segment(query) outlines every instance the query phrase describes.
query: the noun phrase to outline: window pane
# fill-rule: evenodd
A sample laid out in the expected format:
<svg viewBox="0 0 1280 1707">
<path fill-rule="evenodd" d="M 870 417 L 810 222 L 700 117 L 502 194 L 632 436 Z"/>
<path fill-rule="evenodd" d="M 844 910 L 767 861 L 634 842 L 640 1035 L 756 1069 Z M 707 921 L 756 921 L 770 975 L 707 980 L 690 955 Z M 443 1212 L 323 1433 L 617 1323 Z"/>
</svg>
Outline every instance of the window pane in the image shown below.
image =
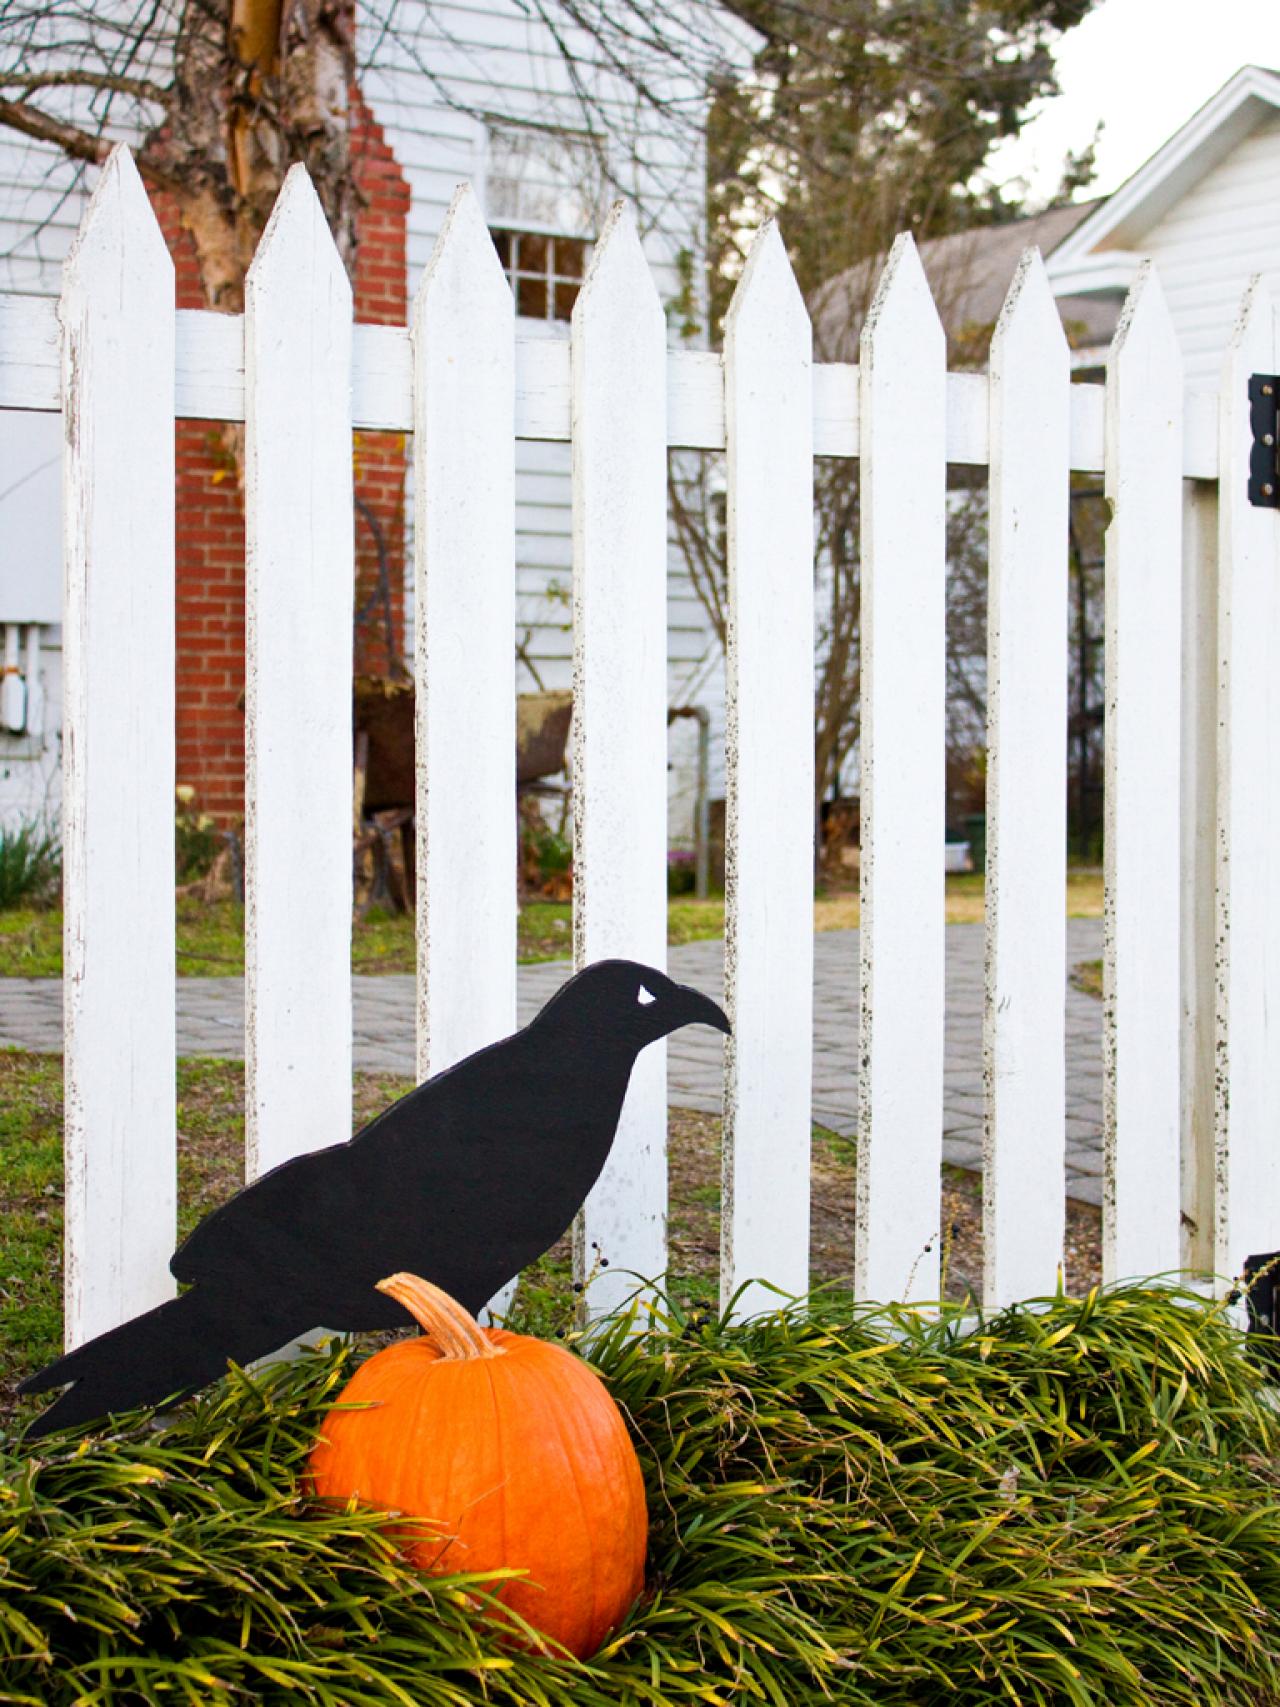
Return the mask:
<svg viewBox="0 0 1280 1707">
<path fill-rule="evenodd" d="M 513 234 L 509 232 L 495 229 L 491 234 L 499 257 L 504 267 L 508 268 L 512 263 Z"/>
<path fill-rule="evenodd" d="M 549 242 L 548 238 L 523 232 L 520 239 L 519 267 L 522 272 L 543 272 L 547 271 Z"/>
<path fill-rule="evenodd" d="M 547 282 L 545 277 L 519 275 L 516 282 L 517 315 L 542 319 L 547 317 Z"/>
<path fill-rule="evenodd" d="M 568 238 L 557 238 L 555 242 L 554 261 L 554 269 L 557 274 L 565 277 L 577 279 L 582 278 L 586 245 L 583 240 Z"/>
<path fill-rule="evenodd" d="M 567 321 L 571 318 L 573 307 L 580 288 L 578 281 L 557 280 L 554 289 L 554 319 Z"/>
</svg>

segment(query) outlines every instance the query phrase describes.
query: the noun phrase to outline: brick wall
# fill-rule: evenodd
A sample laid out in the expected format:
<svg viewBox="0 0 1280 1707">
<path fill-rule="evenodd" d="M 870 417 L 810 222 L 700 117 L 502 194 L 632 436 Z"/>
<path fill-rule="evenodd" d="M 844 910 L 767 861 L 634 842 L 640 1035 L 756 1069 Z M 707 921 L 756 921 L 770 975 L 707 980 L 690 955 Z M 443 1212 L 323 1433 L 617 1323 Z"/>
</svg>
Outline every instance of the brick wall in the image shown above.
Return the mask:
<svg viewBox="0 0 1280 1707">
<path fill-rule="evenodd" d="M 244 519 L 236 468 L 236 430 L 205 421 L 176 422 L 177 502 L 177 781 L 196 788 L 198 806 L 226 824 L 242 818 L 244 791 Z M 406 450 L 403 434 L 360 433 L 353 447 L 356 482 L 356 604 L 365 614 L 355 627 L 356 670 L 382 674 L 390 668 L 382 577 L 390 597 L 393 655 L 403 649 L 404 477 Z M 377 125 L 361 101 L 353 107 L 353 147 L 363 199 L 354 286 L 356 317 L 361 321 L 404 325 L 407 312 L 406 233 L 410 190 Z M 170 198 L 158 192 L 152 199 L 175 262 L 179 308 L 204 307 L 192 242 Z M 383 540 L 382 570 L 371 516 Z"/>
</svg>

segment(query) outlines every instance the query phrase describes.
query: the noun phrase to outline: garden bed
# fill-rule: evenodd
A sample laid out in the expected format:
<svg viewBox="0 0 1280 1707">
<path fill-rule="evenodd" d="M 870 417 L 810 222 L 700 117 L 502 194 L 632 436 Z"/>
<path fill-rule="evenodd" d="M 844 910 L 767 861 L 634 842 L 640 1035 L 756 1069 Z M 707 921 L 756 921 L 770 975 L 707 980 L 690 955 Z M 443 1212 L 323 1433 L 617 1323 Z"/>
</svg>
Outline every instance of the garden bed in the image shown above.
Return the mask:
<svg viewBox="0 0 1280 1707">
<path fill-rule="evenodd" d="M 632 1429 L 646 1483 L 651 1530 L 645 1592 L 624 1625 L 588 1663 L 542 1658 L 502 1645 L 485 1622 L 483 1582 L 415 1577 L 370 1513 L 319 1513 L 307 1497 L 303 1468 L 323 1417 L 359 1354 L 347 1348 L 221 1383 L 157 1434 L 139 1417 L 106 1439 L 50 1437 L 31 1452 L 0 1446 L 0 1700 L 32 1707 L 182 1702 L 217 1707 L 248 1701 L 326 1707 L 648 1707 L 849 1704 L 1105 1703 L 1107 1707 L 1255 1707 L 1280 1696 L 1280 1508 L 1274 1467 L 1280 1434 L 1259 1376 L 1221 1316 L 1196 1298 L 1133 1290 L 1009 1312 L 974 1329 L 903 1313 L 880 1317 L 829 1301 L 736 1328 L 673 1309 L 637 1340 L 620 1322 L 588 1347 Z"/>
</svg>

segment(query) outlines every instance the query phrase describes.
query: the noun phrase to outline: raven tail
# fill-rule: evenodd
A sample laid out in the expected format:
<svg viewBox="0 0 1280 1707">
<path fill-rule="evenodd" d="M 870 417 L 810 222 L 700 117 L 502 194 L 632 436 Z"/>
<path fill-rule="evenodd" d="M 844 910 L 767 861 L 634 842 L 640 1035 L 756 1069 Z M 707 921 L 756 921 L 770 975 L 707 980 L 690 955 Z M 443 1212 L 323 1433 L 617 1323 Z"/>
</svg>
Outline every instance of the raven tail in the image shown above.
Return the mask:
<svg viewBox="0 0 1280 1707">
<path fill-rule="evenodd" d="M 197 1287 L 83 1344 L 22 1382 L 17 1391 L 29 1394 L 72 1382 L 60 1397 L 27 1427 L 27 1440 L 119 1412 L 183 1397 L 221 1376 L 226 1370 L 227 1319 L 207 1292 Z M 265 1355 L 291 1338 L 290 1328 L 280 1328 L 257 1355 Z"/>
</svg>

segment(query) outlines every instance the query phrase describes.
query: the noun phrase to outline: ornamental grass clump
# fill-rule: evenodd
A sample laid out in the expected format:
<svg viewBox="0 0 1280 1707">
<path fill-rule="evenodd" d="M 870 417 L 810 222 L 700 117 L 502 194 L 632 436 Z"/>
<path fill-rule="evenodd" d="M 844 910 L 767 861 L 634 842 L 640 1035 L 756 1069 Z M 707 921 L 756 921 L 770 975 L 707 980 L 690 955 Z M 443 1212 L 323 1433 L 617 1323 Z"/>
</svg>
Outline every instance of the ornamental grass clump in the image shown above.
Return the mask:
<svg viewBox="0 0 1280 1707">
<path fill-rule="evenodd" d="M 358 1355 L 344 1347 L 251 1377 L 234 1374 L 157 1434 L 137 1417 L 113 1437 L 55 1436 L 0 1458 L 0 1701 L 40 1704 L 298 1702 L 441 1707 L 484 1702 L 548 1707 L 744 1703 L 1106 1703 L 1108 1707 L 1215 1706 L 1280 1700 L 1280 1430 L 1260 1374 L 1219 1310 L 1188 1294 L 1135 1288 L 1010 1311 L 975 1327 L 957 1315 L 858 1311 L 831 1299 L 737 1328 L 672 1312 L 641 1336 L 617 1320 L 592 1337 L 588 1351 L 633 1429 L 652 1518 L 646 1591 L 627 1621 L 590 1661 L 554 1659 L 504 1646 L 483 1612 L 500 1579 L 422 1577 L 405 1563 L 377 1513 L 319 1510 L 305 1498 L 305 1466 L 323 1415 L 351 1374 Z"/>
</svg>

